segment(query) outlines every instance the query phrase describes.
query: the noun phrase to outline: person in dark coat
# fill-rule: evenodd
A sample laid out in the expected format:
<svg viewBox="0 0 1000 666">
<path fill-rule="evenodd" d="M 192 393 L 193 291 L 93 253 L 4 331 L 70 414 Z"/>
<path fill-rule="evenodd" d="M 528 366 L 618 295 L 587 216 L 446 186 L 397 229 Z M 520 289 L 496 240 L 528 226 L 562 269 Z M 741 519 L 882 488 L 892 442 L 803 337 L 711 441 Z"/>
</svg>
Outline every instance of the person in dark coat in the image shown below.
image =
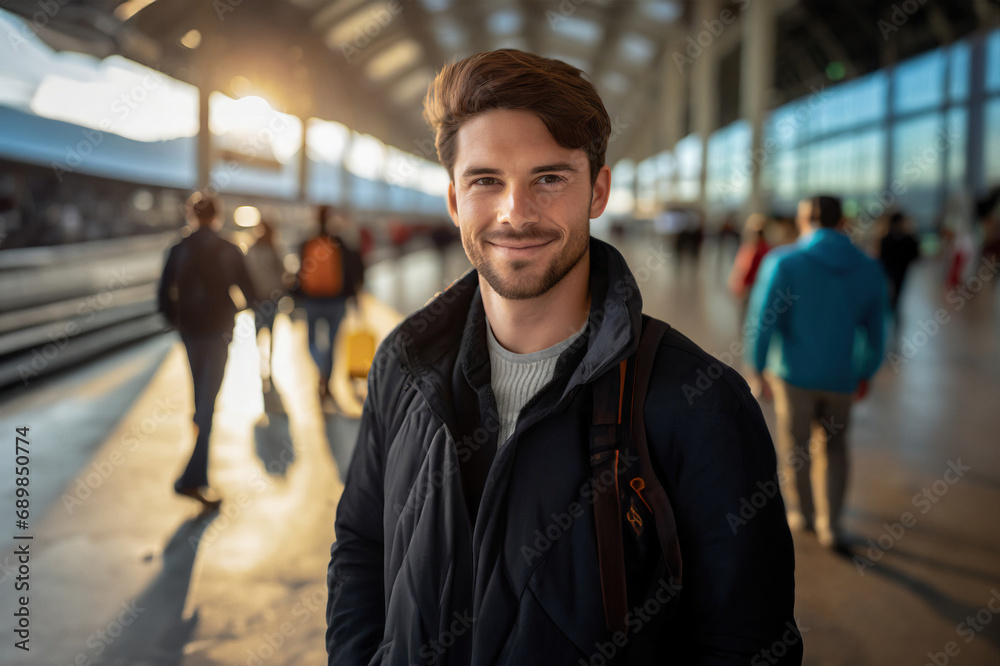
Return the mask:
<svg viewBox="0 0 1000 666">
<path fill-rule="evenodd" d="M 801 664 L 803 640 L 794 619 L 794 552 L 777 483 L 775 452 L 759 407 L 742 378 L 675 330 L 668 330 L 658 347 L 643 413 L 652 462 L 673 506 L 684 567 L 680 592 L 661 576 L 664 557 L 627 560 L 629 592 L 628 633 L 610 631 L 605 613 L 593 506 L 595 490 L 589 451 L 594 382 L 637 350 L 643 302 L 636 282 L 620 252 L 589 234 L 589 220 L 602 214 L 610 193 L 610 169 L 603 163 L 611 124 L 597 92 L 576 67 L 514 49 L 475 55 L 443 69 L 428 92 L 425 114 L 436 133 L 439 157 L 451 176 L 447 204 L 474 269 L 401 323 L 381 344 L 373 364 L 357 442 L 337 512 L 336 533 L 328 572 L 327 643 L 330 664 L 564 665 L 593 664 Z"/>
<path fill-rule="evenodd" d="M 255 329 L 259 340 L 262 329 L 268 329 L 268 346 L 266 355 L 262 358 L 261 367 L 262 388 L 266 397 L 272 393 L 272 385 L 274 349 L 274 329 L 280 301 L 288 292 L 293 281 L 285 269 L 282 251 L 279 249 L 274 228 L 267 220 L 261 219 L 257 227 L 258 237 L 255 243 L 249 247 L 246 256 L 246 266 L 260 298 L 254 305 L 255 315 Z M 265 405 L 269 398 L 265 397 Z"/>
<path fill-rule="evenodd" d="M 218 202 L 199 190 L 188 199 L 185 210 L 190 232 L 169 250 L 158 290 L 158 309 L 179 332 L 187 353 L 194 384 L 196 442 L 189 463 L 174 486 L 175 492 L 198 500 L 208 509 L 216 509 L 221 503 L 218 493 L 209 487 L 208 472 L 209 444 L 217 395 L 221 387 L 238 309 L 228 292 L 231 286 L 238 286 L 249 306 L 256 298 L 255 290 L 239 248 L 219 236 L 220 220 Z"/>
<path fill-rule="evenodd" d="M 886 234 L 880 241 L 880 251 L 879 258 L 888 280 L 890 308 L 894 320 L 898 320 L 898 304 L 906 276 L 910 266 L 920 255 L 919 243 L 917 239 L 907 228 L 907 219 L 902 212 L 894 212 L 889 219 L 889 224 Z"/>
</svg>

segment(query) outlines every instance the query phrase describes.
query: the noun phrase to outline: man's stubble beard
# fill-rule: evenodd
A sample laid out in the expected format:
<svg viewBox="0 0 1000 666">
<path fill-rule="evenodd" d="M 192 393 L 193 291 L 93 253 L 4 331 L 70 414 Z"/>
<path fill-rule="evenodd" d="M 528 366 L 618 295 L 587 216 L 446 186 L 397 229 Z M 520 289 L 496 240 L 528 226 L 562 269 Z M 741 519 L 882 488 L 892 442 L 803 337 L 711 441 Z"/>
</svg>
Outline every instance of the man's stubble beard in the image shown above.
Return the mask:
<svg viewBox="0 0 1000 666">
<path fill-rule="evenodd" d="M 462 236 L 463 246 L 471 263 L 478 273 L 500 297 L 509 300 L 525 300 L 539 297 L 553 288 L 575 268 L 586 255 L 589 249 L 589 208 L 583 213 L 584 224 L 571 228 L 582 228 L 582 232 L 572 232 L 568 244 L 563 251 L 551 259 L 539 278 L 526 274 L 537 261 L 515 260 L 507 263 L 507 268 L 501 268 L 479 248 L 490 239 L 516 239 L 559 240 L 550 234 L 540 233 L 529 226 L 530 231 L 517 234 L 489 234 L 473 239 L 463 232 Z"/>
</svg>

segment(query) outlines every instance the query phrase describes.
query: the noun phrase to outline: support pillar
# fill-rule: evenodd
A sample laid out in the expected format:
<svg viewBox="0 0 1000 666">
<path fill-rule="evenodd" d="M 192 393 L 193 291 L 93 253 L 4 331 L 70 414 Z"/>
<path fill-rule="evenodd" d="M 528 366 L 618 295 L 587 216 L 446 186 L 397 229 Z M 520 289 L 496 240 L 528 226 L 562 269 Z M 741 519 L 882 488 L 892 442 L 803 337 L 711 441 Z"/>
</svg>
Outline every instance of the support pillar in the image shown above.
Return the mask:
<svg viewBox="0 0 1000 666">
<path fill-rule="evenodd" d="M 207 78 L 203 76 L 198 87 L 199 129 L 197 139 L 196 157 L 197 163 L 197 174 L 196 189 L 209 189 L 210 185 L 212 160 L 212 144 L 210 124 L 210 107 L 209 102 L 212 89 L 208 82 Z"/>
<path fill-rule="evenodd" d="M 340 203 L 341 207 L 345 210 L 350 210 L 352 202 L 351 179 L 347 166 L 348 157 L 351 151 L 354 135 L 353 131 L 349 129 L 346 136 L 341 157 L 339 172 L 339 181 Z"/>
<path fill-rule="evenodd" d="M 676 65 L 671 59 L 667 59 L 664 64 L 660 103 L 662 121 L 659 129 L 657 151 L 672 151 L 677 143 L 684 135 L 685 110 L 689 102 L 687 94 L 687 70 Z M 684 43 L 680 40 L 673 40 L 668 48 L 669 52 L 683 52 Z"/>
<path fill-rule="evenodd" d="M 683 138 L 685 131 L 686 110 L 690 102 L 688 94 L 688 73 L 690 68 L 683 67 L 683 61 L 670 58 L 665 60 L 661 90 L 660 106 L 662 122 L 659 128 L 657 146 L 659 152 L 667 151 L 671 153 L 672 167 L 669 176 L 662 176 L 667 182 L 657 184 L 657 209 L 661 209 L 676 197 L 678 176 L 677 159 L 674 153 L 677 143 Z M 671 53 L 683 53 L 684 43 L 680 37 L 675 37 L 670 43 L 668 50 Z"/>
<path fill-rule="evenodd" d="M 895 140 L 894 136 L 895 126 L 895 94 L 896 64 L 894 62 L 884 69 L 887 77 L 886 96 L 886 111 L 883 122 L 885 155 L 882 191 L 891 191 L 894 178 L 895 148 Z"/>
<path fill-rule="evenodd" d="M 698 203 L 703 213 L 707 214 L 708 145 L 710 136 L 717 123 L 718 113 L 718 73 L 717 50 L 713 42 L 709 42 L 694 63 L 692 69 L 692 113 L 694 129 L 701 139 L 701 158 L 700 162 Z M 695 4 L 694 27 L 701 26 L 716 19 L 719 15 L 719 0 L 701 0 Z"/>
<path fill-rule="evenodd" d="M 299 157 L 298 174 L 298 199 L 302 202 L 308 201 L 308 188 L 310 172 L 309 170 L 308 145 L 307 141 L 308 131 L 308 118 L 300 118 L 302 126 L 302 133 Z"/>
<path fill-rule="evenodd" d="M 984 119 L 986 96 L 984 87 L 986 63 L 986 45 L 983 32 L 973 35 L 970 49 L 969 88 L 967 107 L 965 174 L 964 182 L 966 190 L 973 198 L 985 195 L 986 189 L 984 166 L 985 130 Z"/>
<path fill-rule="evenodd" d="M 775 19 L 774 0 L 756 0 L 747 7 L 743 23 L 740 90 L 741 115 L 749 124 L 751 131 L 750 159 L 752 167 L 750 171 L 750 188 L 744 208 L 745 217 L 755 213 L 766 213 L 769 205 L 761 189 L 761 173 L 766 163 L 772 157 L 764 149 L 764 122 L 769 110 L 774 76 Z"/>
</svg>

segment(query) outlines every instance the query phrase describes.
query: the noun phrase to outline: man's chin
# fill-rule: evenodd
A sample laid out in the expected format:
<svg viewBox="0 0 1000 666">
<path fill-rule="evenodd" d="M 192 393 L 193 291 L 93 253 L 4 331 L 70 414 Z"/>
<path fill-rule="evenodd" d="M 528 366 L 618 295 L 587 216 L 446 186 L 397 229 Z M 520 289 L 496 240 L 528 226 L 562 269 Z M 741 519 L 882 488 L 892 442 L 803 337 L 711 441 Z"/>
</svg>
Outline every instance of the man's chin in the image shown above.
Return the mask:
<svg viewBox="0 0 1000 666">
<path fill-rule="evenodd" d="M 506 268 L 498 271 L 493 266 L 484 271 L 480 269 L 480 274 L 495 293 L 507 300 L 525 300 L 538 297 L 542 295 L 555 285 L 545 285 L 544 273 L 532 269 L 530 262 L 516 262 L 511 264 Z"/>
</svg>

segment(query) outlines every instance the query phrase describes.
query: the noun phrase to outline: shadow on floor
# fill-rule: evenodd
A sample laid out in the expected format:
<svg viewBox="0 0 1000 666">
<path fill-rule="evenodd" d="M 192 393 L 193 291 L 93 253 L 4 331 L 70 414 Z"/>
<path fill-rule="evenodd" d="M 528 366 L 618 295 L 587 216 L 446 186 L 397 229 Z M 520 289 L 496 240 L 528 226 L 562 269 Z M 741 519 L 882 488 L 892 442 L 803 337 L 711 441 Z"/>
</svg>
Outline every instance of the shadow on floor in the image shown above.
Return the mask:
<svg viewBox="0 0 1000 666">
<path fill-rule="evenodd" d="M 956 570 L 960 573 L 969 573 L 970 570 L 904 552 L 894 548 L 885 552 L 883 557 L 876 562 L 867 559 L 867 537 L 851 534 L 845 535 L 849 545 L 843 555 L 853 560 L 866 574 L 871 573 L 906 589 L 922 600 L 942 618 L 958 626 L 966 622 L 970 618 L 974 619 L 989 600 L 990 590 L 984 590 L 982 605 L 970 605 L 960 602 L 921 578 L 906 572 L 886 562 L 884 558 L 890 555 L 900 556 L 904 559 L 926 562 L 932 565 Z M 1000 626 L 984 626 L 980 635 L 1000 648 Z"/>
<path fill-rule="evenodd" d="M 268 393 L 264 393 L 265 411 L 254 428 L 254 436 L 255 452 L 269 475 L 284 478 L 289 467 L 296 459 L 296 450 L 291 436 L 289 418 L 276 392 L 270 391 L 271 398 Z"/>
<path fill-rule="evenodd" d="M 944 544 L 951 549 L 962 548 L 979 551 L 984 551 L 983 542 L 974 540 L 968 533 L 957 530 L 942 529 L 928 524 L 928 521 L 921 521 L 922 514 L 911 510 L 918 522 L 914 527 L 908 529 L 907 533 L 911 532 L 938 543 Z M 885 531 L 884 524 L 890 525 L 900 521 L 900 515 L 879 514 L 864 508 L 853 508 L 850 512 L 852 516 L 872 523 L 872 534 L 862 535 L 857 535 L 859 544 L 870 538 L 874 541 Z"/>
<path fill-rule="evenodd" d="M 96 663 L 105 666 L 131 666 L 137 664 L 148 666 L 178 666 L 182 663 L 184 646 L 190 641 L 198 622 L 197 610 L 188 618 L 183 617 L 184 609 L 200 539 L 218 513 L 214 512 L 199 515 L 184 522 L 170 539 L 163 551 L 163 567 L 159 574 L 132 604 L 133 614 L 124 613 L 115 617 L 122 623 L 122 632 Z"/>
</svg>

